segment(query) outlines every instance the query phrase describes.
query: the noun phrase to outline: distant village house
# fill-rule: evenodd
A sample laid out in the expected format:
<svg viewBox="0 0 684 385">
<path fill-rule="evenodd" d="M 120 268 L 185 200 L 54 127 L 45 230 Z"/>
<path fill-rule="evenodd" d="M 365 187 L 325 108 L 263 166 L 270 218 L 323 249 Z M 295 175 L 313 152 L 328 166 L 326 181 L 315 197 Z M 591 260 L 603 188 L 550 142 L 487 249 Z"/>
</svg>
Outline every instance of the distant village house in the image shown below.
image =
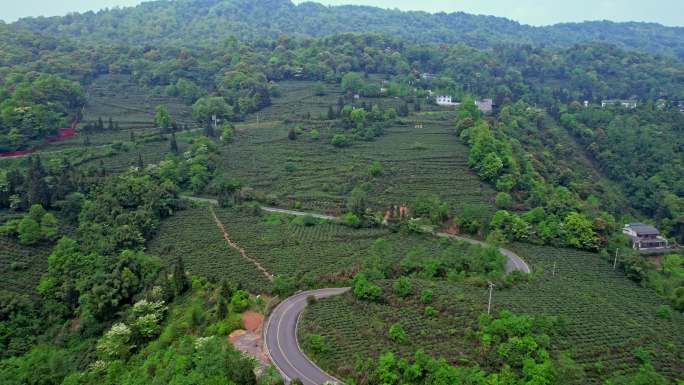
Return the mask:
<svg viewBox="0 0 684 385">
<path fill-rule="evenodd" d="M 609 106 L 619 105 L 625 108 L 630 109 L 635 109 L 637 106 L 637 101 L 635 100 L 624 100 L 610 99 L 608 100 L 603 100 L 601 103 L 602 108 Z"/>
<path fill-rule="evenodd" d="M 646 251 L 655 251 L 668 248 L 668 240 L 661 236 L 660 232 L 653 226 L 640 223 L 629 223 L 624 226 L 623 233 L 629 236 L 631 240 L 632 246 L 635 250 Z"/>
<path fill-rule="evenodd" d="M 482 113 L 487 114 L 491 113 L 493 109 L 493 99 L 483 99 L 481 100 L 476 100 L 475 103 L 476 106 Z M 435 99 L 437 105 L 442 106 L 458 106 L 461 104 L 453 100 L 452 96 L 448 95 L 438 95 Z"/>
<path fill-rule="evenodd" d="M 493 100 L 491 99 L 484 99 L 480 100 L 476 100 L 475 103 L 477 107 L 482 113 L 487 114 L 491 113 L 493 109 Z"/>
<path fill-rule="evenodd" d="M 436 98 L 436 104 L 440 106 L 457 106 L 461 103 L 455 102 L 453 101 L 452 96 L 448 95 L 438 95 Z"/>
</svg>

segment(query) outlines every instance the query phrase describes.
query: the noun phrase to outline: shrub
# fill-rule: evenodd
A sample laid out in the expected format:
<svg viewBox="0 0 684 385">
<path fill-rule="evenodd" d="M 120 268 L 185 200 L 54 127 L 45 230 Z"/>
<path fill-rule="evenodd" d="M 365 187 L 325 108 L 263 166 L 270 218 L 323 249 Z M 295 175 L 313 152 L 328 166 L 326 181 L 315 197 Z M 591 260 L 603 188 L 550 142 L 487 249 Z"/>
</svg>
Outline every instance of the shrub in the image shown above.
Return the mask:
<svg viewBox="0 0 684 385">
<path fill-rule="evenodd" d="M 297 285 L 294 277 L 290 277 L 276 276 L 273 281 L 273 292 L 281 296 L 286 297 L 295 292 L 297 288 Z"/>
<path fill-rule="evenodd" d="M 347 147 L 351 145 L 351 141 L 343 134 L 335 134 L 332 139 L 331 142 L 332 145 L 339 148 Z"/>
<path fill-rule="evenodd" d="M 101 337 L 96 346 L 97 353 L 102 359 L 109 360 L 124 358 L 128 355 L 132 346 L 129 344 L 132 332 L 129 327 L 122 323 L 117 323 Z"/>
<path fill-rule="evenodd" d="M 42 239 L 42 233 L 41 228 L 39 223 L 30 216 L 26 216 L 20 221 L 17 229 L 19 236 L 19 243 L 23 245 L 34 245 Z"/>
<path fill-rule="evenodd" d="M 342 223 L 347 226 L 354 228 L 359 228 L 361 225 L 361 221 L 359 217 L 353 213 L 349 212 L 342 217 Z"/>
<path fill-rule="evenodd" d="M 436 316 L 437 312 L 436 309 L 431 306 L 427 306 L 424 311 L 425 316 L 428 317 L 432 317 Z"/>
<path fill-rule="evenodd" d="M 412 290 L 413 290 L 411 282 L 407 277 L 400 277 L 394 282 L 393 288 L 395 292 L 398 296 L 403 298 L 407 297 L 412 294 Z"/>
<path fill-rule="evenodd" d="M 505 192 L 500 192 L 496 194 L 495 202 L 496 206 L 501 209 L 506 209 L 510 207 L 512 202 L 512 198 L 511 195 Z"/>
<path fill-rule="evenodd" d="M 320 134 L 318 130 L 314 129 L 313 128 L 310 132 L 310 138 L 315 141 L 319 140 L 320 136 Z"/>
<path fill-rule="evenodd" d="M 46 213 L 42 218 L 40 223 L 42 236 L 44 239 L 52 241 L 56 239 L 58 235 L 59 227 L 59 223 L 56 217 L 51 213 Z"/>
<path fill-rule="evenodd" d="M 231 300 L 231 308 L 233 312 L 240 313 L 246 310 L 250 305 L 249 294 L 245 291 L 241 290 L 237 290 L 233 296 Z"/>
<path fill-rule="evenodd" d="M 389 332 L 389 336 L 391 340 L 397 343 L 404 344 L 408 343 L 408 337 L 402 326 L 398 323 L 395 323 L 390 327 Z"/>
<path fill-rule="evenodd" d="M 657 308 L 656 315 L 660 318 L 664 318 L 666 319 L 671 317 L 672 315 L 672 309 L 670 306 L 666 305 L 661 305 Z"/>
<path fill-rule="evenodd" d="M 358 273 L 353 279 L 353 292 L 354 296 L 360 299 L 364 300 L 377 301 L 380 297 L 382 293 L 382 289 L 378 286 L 371 284 L 364 273 Z"/>
<path fill-rule="evenodd" d="M 433 291 L 430 289 L 423 289 L 421 292 L 420 299 L 421 303 L 426 304 L 431 303 L 433 299 Z"/>
<path fill-rule="evenodd" d="M 328 351 L 328 348 L 327 342 L 325 338 L 326 337 L 324 337 L 320 335 L 311 335 L 308 340 L 310 349 L 318 354 L 326 353 L 324 352 Z"/>
<path fill-rule="evenodd" d="M 299 226 L 309 227 L 312 226 L 319 224 L 319 219 L 316 218 L 310 215 L 307 215 L 303 216 L 299 216 L 295 218 L 290 222 L 293 224 Z"/>
<path fill-rule="evenodd" d="M 381 163 L 377 161 L 375 161 L 369 166 L 368 170 L 368 174 L 372 177 L 374 177 L 379 176 L 383 174 L 384 170 Z"/>
</svg>

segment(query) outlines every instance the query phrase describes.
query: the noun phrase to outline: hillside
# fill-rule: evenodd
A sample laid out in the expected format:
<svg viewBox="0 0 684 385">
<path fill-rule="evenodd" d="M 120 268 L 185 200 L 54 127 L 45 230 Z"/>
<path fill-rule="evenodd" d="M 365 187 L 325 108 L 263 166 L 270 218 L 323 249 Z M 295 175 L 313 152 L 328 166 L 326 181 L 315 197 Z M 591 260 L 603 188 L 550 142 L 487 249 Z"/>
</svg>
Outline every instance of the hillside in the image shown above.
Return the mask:
<svg viewBox="0 0 684 385">
<path fill-rule="evenodd" d="M 684 243 L 684 41 L 681 29 L 641 23 L 585 23 L 536 28 L 495 17 L 396 11 L 357 6 L 325 7 L 311 2 L 296 6 L 288 0 L 181 0 L 146 2 L 137 7 L 0 24 L 0 379 L 1 384 L 122 385 L 156 384 L 319 385 L 334 375 L 349 385 L 684 385 L 684 249 L 662 245 Z M 622 226 L 637 221 L 656 227 L 641 226 L 641 236 L 626 237 Z"/>
<path fill-rule="evenodd" d="M 606 21 L 561 24 L 544 27 L 534 27 L 498 17 L 473 15 L 460 12 L 447 14 L 443 13 L 407 12 L 363 6 L 341 6 L 329 7 L 312 2 L 295 5 L 289 0 L 267 0 L 255 2 L 248 0 L 179 0 L 146 2 L 136 7 L 68 15 L 63 17 L 37 18 L 25 18 L 13 24 L 16 28 L 24 28 L 49 34 L 73 37 L 85 41 L 130 43 L 155 45 L 162 43 L 207 44 L 223 40 L 228 36 L 235 35 L 245 40 L 274 39 L 282 35 L 297 37 L 318 37 L 347 32 L 379 32 L 418 43 L 464 43 L 477 47 L 489 47 L 503 43 L 530 44 L 536 46 L 566 47 L 574 44 L 588 42 L 606 42 L 626 48 L 684 58 L 684 28 L 667 27 L 653 23 L 617 23 Z"/>
</svg>

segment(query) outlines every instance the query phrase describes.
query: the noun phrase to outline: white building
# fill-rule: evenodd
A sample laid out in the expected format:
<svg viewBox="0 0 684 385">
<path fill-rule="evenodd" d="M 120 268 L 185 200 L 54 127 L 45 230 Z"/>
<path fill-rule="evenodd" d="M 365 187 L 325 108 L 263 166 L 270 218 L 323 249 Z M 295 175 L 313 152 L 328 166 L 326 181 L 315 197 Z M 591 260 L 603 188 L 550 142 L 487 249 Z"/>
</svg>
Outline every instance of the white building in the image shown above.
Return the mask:
<svg viewBox="0 0 684 385">
<path fill-rule="evenodd" d="M 635 109 L 637 106 L 637 101 L 635 100 L 621 100 L 612 99 L 608 100 L 603 100 L 601 104 L 602 108 L 604 108 L 607 106 L 620 105 L 625 108 L 630 109 Z"/>
<path fill-rule="evenodd" d="M 627 223 L 623 229 L 623 233 L 629 236 L 632 242 L 632 245 L 634 249 L 642 251 L 650 251 L 669 248 L 668 242 L 654 226 L 640 223 Z"/>
<path fill-rule="evenodd" d="M 484 99 L 480 100 L 476 100 L 475 103 L 477 107 L 482 113 L 487 114 L 492 112 L 493 108 L 493 100 L 491 99 Z"/>
<path fill-rule="evenodd" d="M 438 95 L 436 98 L 436 104 L 440 106 L 457 106 L 461 103 L 454 102 L 451 95 Z"/>
</svg>

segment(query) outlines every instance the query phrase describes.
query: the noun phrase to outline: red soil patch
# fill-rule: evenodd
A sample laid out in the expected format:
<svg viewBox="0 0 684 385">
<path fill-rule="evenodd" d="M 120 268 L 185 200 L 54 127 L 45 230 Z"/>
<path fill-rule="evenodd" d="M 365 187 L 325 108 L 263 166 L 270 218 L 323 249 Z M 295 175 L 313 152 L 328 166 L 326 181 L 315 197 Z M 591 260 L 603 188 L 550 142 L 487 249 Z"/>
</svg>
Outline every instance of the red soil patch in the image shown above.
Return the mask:
<svg viewBox="0 0 684 385">
<path fill-rule="evenodd" d="M 449 218 L 447 222 L 443 225 L 443 232 L 444 232 L 451 235 L 459 235 L 460 233 L 460 229 L 459 224 L 455 223 L 454 218 Z"/>
<path fill-rule="evenodd" d="M 247 311 L 242 316 L 242 322 L 245 329 L 249 331 L 255 332 L 261 329 L 264 319 L 264 315 L 254 312 Z"/>
</svg>

